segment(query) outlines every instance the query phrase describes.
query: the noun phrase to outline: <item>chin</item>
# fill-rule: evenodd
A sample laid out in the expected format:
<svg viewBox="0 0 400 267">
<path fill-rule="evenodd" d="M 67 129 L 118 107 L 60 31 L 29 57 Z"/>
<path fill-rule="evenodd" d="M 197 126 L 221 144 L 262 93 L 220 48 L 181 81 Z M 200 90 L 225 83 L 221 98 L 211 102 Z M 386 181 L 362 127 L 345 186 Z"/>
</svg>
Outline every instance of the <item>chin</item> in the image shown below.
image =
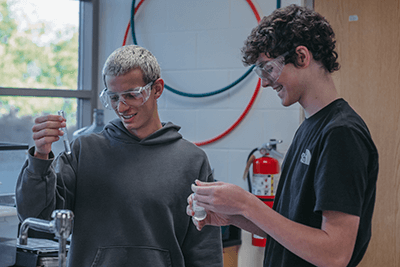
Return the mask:
<svg viewBox="0 0 400 267">
<path fill-rule="evenodd" d="M 294 104 L 295 102 L 290 101 L 284 98 L 281 98 L 281 103 L 284 107 L 288 107 Z"/>
<path fill-rule="evenodd" d="M 285 102 L 285 98 L 284 97 L 280 97 L 281 103 L 281 105 L 287 107 L 288 106 L 286 100 Z"/>
<path fill-rule="evenodd" d="M 284 107 L 288 107 L 292 105 L 291 103 L 287 103 L 283 101 L 282 100 L 282 104 Z"/>
</svg>

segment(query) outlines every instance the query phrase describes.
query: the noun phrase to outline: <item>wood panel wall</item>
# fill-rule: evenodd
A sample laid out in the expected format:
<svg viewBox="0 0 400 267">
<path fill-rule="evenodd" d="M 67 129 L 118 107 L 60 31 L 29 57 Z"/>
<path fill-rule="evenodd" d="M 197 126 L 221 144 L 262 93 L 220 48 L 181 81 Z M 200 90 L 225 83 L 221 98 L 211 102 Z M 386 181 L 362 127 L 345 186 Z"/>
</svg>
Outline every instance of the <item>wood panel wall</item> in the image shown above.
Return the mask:
<svg viewBox="0 0 400 267">
<path fill-rule="evenodd" d="M 341 68 L 334 76 L 334 81 L 341 96 L 347 100 L 350 104 L 366 121 L 379 152 L 380 160 L 380 168 L 377 187 L 377 198 L 373 220 L 372 239 L 364 259 L 359 266 L 366 267 L 378 266 L 393 267 L 400 267 L 400 119 L 400 0 L 386 0 L 382 1 L 372 0 L 314 0 L 314 9 L 328 19 L 336 34 L 337 44 Z"/>
</svg>

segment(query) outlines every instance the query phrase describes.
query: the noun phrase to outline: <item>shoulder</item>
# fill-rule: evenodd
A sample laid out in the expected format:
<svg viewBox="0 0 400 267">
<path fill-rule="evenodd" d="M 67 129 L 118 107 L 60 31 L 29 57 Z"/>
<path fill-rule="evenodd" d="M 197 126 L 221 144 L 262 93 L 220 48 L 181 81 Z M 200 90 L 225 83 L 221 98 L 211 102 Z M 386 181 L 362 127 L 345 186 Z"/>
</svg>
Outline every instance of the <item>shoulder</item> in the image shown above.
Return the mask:
<svg viewBox="0 0 400 267">
<path fill-rule="evenodd" d="M 184 138 L 183 138 L 179 140 L 178 140 L 181 147 L 181 148 L 185 149 L 188 154 L 191 154 L 199 156 L 206 157 L 206 154 L 204 150 L 192 142 Z"/>
<path fill-rule="evenodd" d="M 191 154 L 193 153 L 195 154 L 204 155 L 205 157 L 206 154 L 203 149 L 202 149 L 192 142 L 186 139 L 181 135 L 177 132 L 181 129 L 181 127 L 171 122 L 166 122 L 168 123 L 163 123 L 163 128 L 168 129 L 175 132 L 175 134 L 179 134 L 180 138 L 177 138 L 177 140 L 174 140 L 179 146 L 182 150 L 186 150 L 184 151 Z"/>
<path fill-rule="evenodd" d="M 323 135 L 329 135 L 333 132 L 345 135 L 355 133 L 361 137 L 365 137 L 370 139 L 370 133 L 368 128 L 366 124 L 359 114 L 343 99 L 338 99 L 330 104 L 326 107 L 318 114 L 314 120 L 316 124 L 311 124 L 312 127 L 319 126 L 316 128 L 320 129 L 320 133 Z"/>
</svg>

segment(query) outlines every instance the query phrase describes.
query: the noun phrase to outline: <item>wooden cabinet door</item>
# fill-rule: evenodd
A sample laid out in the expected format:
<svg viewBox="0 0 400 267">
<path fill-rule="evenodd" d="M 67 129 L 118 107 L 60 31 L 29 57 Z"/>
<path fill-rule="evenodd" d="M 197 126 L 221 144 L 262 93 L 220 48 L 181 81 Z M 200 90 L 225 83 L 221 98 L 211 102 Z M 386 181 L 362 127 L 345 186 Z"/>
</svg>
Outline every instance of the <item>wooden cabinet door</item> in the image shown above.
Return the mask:
<svg viewBox="0 0 400 267">
<path fill-rule="evenodd" d="M 400 0 L 314 0 L 314 9 L 327 18 L 335 31 L 340 64 L 341 68 L 333 77 L 340 95 L 360 114 L 367 124 L 378 149 L 380 160 L 380 165 L 377 188 L 377 196 L 373 220 L 372 239 L 366 254 L 360 266 L 365 267 L 379 266 L 392 267 L 400 267 L 400 122 Z"/>
</svg>

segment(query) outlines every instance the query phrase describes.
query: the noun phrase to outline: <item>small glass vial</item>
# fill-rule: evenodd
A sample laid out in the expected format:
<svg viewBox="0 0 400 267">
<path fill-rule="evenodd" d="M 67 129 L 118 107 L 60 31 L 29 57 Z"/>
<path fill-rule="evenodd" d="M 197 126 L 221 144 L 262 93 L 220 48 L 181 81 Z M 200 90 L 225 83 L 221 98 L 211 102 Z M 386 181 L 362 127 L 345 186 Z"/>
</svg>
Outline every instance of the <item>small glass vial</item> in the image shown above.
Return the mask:
<svg viewBox="0 0 400 267">
<path fill-rule="evenodd" d="M 63 144 L 64 142 L 65 153 L 67 154 L 71 154 L 71 149 L 68 137 L 67 128 L 65 127 L 60 129 L 64 132 L 64 135 L 62 136 Z M 58 111 L 58 115 L 63 116 L 61 117 L 65 118 L 65 114 L 63 110 L 59 110 L 61 111 Z"/>
<path fill-rule="evenodd" d="M 207 214 L 204 208 L 197 205 L 197 201 L 195 200 L 193 200 L 193 210 L 195 213 L 193 217 L 198 221 L 200 221 L 206 218 Z"/>
</svg>

